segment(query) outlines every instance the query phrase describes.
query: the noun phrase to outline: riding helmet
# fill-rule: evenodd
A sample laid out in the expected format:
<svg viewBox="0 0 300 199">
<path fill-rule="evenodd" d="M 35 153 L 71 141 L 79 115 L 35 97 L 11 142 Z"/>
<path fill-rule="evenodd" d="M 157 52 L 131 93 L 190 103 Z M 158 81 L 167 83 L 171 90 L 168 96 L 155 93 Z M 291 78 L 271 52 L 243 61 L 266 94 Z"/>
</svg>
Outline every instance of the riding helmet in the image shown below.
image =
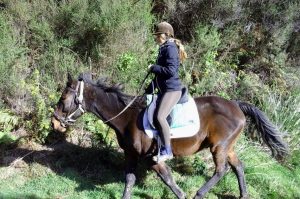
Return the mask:
<svg viewBox="0 0 300 199">
<path fill-rule="evenodd" d="M 164 33 L 172 37 L 174 37 L 174 30 L 172 26 L 170 26 L 172 25 L 166 22 L 162 22 L 156 25 L 154 30 L 155 30 L 153 34 L 155 35 L 158 34 L 162 34 Z"/>
</svg>

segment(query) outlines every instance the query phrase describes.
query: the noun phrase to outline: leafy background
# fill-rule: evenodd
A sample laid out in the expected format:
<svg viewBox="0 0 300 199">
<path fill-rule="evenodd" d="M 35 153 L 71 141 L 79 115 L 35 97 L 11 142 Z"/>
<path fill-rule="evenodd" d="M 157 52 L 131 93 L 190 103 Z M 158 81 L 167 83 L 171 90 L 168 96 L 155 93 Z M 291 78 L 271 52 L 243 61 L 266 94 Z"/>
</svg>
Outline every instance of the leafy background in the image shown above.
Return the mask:
<svg viewBox="0 0 300 199">
<path fill-rule="evenodd" d="M 228 99 L 236 99 L 250 102 L 265 112 L 271 120 L 281 130 L 284 140 L 289 144 L 290 155 L 282 165 L 274 161 L 256 137 L 252 125 L 247 127 L 237 146 L 238 154 L 245 164 L 246 179 L 251 198 L 300 198 L 300 193 L 297 187 L 300 183 L 299 151 L 300 115 L 300 5 L 299 1 L 259 0 L 164 0 L 158 1 L 134 0 L 41 0 L 37 1 L 23 0 L 0 0 L 0 157 L 1 169 L 0 198 L 120 198 L 123 187 L 123 173 L 119 171 L 123 166 L 123 157 L 117 144 L 113 131 L 92 115 L 86 114 L 68 134 L 69 146 L 64 151 L 58 146 L 52 153 L 54 145 L 48 146 L 48 135 L 52 132 L 50 120 L 55 105 L 65 84 L 68 72 L 76 77 L 82 72 L 92 72 L 95 78 L 104 76 L 108 78 L 108 84 L 125 83 L 125 92 L 134 95 L 146 73 L 147 66 L 155 61 L 157 49 L 151 34 L 154 24 L 163 20 L 170 22 L 175 30 L 175 36 L 183 42 L 189 57 L 180 70 L 181 77 L 193 96 L 218 95 Z M 175 160 L 171 162 L 175 179 L 190 198 L 213 172 L 213 164 L 209 153 L 201 151 L 200 155 Z M 164 186 L 158 183 L 159 179 L 151 172 L 140 174 L 141 179 L 134 190 L 133 198 L 173 198 L 172 193 Z M 208 194 L 207 198 L 234 198 L 238 196 L 238 188 L 234 175 L 230 173 Z M 74 164 L 79 158 L 82 164 Z"/>
</svg>

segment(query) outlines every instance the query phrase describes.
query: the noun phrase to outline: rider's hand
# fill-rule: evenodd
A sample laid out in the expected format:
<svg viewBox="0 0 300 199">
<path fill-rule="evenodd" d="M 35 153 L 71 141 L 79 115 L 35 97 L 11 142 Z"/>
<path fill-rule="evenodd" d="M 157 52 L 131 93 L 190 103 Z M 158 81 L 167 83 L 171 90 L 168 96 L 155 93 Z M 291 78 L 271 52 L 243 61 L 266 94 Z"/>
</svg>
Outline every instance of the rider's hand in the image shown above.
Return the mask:
<svg viewBox="0 0 300 199">
<path fill-rule="evenodd" d="M 148 71 L 151 71 L 153 65 L 151 64 L 149 65 L 148 66 Z"/>
</svg>

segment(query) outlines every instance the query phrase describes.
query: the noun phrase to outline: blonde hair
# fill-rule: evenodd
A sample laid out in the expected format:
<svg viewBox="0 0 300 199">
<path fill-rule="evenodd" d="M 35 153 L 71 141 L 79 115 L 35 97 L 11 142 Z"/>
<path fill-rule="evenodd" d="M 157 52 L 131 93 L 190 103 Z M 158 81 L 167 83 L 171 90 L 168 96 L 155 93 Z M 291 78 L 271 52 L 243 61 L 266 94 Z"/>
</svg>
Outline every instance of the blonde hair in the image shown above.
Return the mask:
<svg viewBox="0 0 300 199">
<path fill-rule="evenodd" d="M 187 54 L 184 47 L 182 43 L 179 39 L 174 39 L 174 41 L 179 51 L 179 56 L 181 64 L 187 57 Z"/>
<path fill-rule="evenodd" d="M 163 38 L 167 40 L 170 39 L 168 40 L 173 40 L 177 47 L 179 52 L 178 51 L 180 60 L 181 64 L 187 57 L 187 54 L 183 45 L 181 41 L 181 40 L 173 38 L 170 34 L 166 33 L 159 35 Z"/>
</svg>

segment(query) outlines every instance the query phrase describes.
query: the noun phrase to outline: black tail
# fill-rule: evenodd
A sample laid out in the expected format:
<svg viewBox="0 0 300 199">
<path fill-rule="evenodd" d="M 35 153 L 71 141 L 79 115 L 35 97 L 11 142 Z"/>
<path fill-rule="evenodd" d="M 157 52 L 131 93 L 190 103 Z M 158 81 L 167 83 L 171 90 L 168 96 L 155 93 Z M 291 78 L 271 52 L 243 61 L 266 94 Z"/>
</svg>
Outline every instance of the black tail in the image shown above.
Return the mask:
<svg viewBox="0 0 300 199">
<path fill-rule="evenodd" d="M 287 145 L 282 139 L 279 130 L 272 124 L 264 113 L 254 106 L 250 104 L 243 102 L 237 101 L 238 104 L 243 113 L 247 116 L 250 116 L 251 118 L 255 123 L 258 130 L 259 136 L 263 139 L 264 143 L 268 145 L 272 152 L 272 154 L 275 158 L 280 160 L 284 158 L 288 153 L 288 149 Z"/>
</svg>

